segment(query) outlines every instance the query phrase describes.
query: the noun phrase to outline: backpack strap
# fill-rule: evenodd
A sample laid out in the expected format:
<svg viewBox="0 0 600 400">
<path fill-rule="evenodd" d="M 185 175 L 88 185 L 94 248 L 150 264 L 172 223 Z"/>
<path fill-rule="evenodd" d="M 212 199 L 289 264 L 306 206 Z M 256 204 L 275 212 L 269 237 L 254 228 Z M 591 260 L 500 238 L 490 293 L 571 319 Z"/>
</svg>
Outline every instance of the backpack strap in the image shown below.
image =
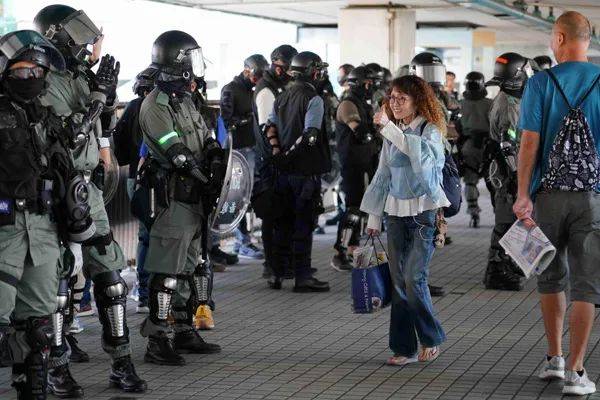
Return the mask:
<svg viewBox="0 0 600 400">
<path fill-rule="evenodd" d="M 422 136 L 428 122 L 429 121 L 425 120 L 421 123 L 420 128 L 420 135 Z"/>
<path fill-rule="evenodd" d="M 596 85 L 600 80 L 600 74 L 599 74 L 594 81 L 591 86 L 583 97 L 578 104 L 577 107 L 580 107 L 587 98 L 591 93 L 596 86 Z"/>
<path fill-rule="evenodd" d="M 573 108 L 567 98 L 556 77 L 553 72 L 549 69 L 545 70 L 548 74 L 561 95 L 563 99 L 566 103 L 568 105 L 569 109 Z"/>
</svg>

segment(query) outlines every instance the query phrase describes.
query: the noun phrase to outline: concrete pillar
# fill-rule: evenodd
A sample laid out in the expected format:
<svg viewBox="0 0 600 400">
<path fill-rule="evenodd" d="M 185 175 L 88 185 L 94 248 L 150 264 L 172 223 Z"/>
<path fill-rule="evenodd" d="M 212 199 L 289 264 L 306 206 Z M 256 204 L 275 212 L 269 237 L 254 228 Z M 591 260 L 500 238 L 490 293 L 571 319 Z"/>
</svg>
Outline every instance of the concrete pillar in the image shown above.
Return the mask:
<svg viewBox="0 0 600 400">
<path fill-rule="evenodd" d="M 414 55 L 416 31 L 416 16 L 415 11 L 392 6 L 353 6 L 340 10 L 338 23 L 340 50 L 340 62 L 358 65 L 362 63 L 376 62 L 394 72 L 403 65 L 409 63 Z"/>
</svg>

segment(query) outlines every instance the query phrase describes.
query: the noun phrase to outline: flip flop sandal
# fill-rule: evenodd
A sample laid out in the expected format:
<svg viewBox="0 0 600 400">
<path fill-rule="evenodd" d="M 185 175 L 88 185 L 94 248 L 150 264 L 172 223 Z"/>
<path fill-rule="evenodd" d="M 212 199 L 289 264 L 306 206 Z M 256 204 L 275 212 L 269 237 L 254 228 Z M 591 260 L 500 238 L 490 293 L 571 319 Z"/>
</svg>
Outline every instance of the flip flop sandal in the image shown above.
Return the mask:
<svg viewBox="0 0 600 400">
<path fill-rule="evenodd" d="M 411 357 L 401 356 L 392 356 L 387 360 L 386 364 L 392 366 L 401 366 L 417 362 L 418 360 L 416 356 Z"/>
<path fill-rule="evenodd" d="M 418 360 L 421 362 L 431 362 L 435 360 L 439 357 L 440 352 L 438 346 L 434 346 L 436 347 L 430 348 L 429 355 L 425 357 L 420 355 L 418 356 Z"/>
</svg>

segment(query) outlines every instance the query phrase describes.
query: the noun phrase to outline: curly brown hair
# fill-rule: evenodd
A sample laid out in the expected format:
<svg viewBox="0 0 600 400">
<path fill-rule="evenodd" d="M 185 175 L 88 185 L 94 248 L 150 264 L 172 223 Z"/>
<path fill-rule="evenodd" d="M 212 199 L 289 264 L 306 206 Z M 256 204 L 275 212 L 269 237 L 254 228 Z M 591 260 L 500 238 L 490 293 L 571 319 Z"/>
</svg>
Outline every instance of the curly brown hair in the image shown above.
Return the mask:
<svg viewBox="0 0 600 400">
<path fill-rule="evenodd" d="M 388 96 L 395 89 L 411 97 L 415 105 L 417 114 L 423 117 L 429 122 L 437 126 L 441 133 L 445 136 L 447 129 L 447 122 L 442 107 L 431 86 L 426 81 L 419 77 L 414 75 L 408 75 L 394 79 L 391 84 L 388 90 Z M 396 122 L 387 104 L 388 110 L 388 117 L 391 113 L 392 117 L 391 120 Z"/>
</svg>

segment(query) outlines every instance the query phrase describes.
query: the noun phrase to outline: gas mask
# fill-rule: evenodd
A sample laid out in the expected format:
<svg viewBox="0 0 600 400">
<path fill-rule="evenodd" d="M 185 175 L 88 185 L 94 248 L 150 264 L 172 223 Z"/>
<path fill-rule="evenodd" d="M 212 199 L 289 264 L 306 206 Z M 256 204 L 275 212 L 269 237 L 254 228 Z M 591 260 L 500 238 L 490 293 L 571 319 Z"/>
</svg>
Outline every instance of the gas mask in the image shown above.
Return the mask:
<svg viewBox="0 0 600 400">
<path fill-rule="evenodd" d="M 67 182 L 66 203 L 69 232 L 70 240 L 74 242 L 82 242 L 91 238 L 94 234 L 96 230 L 96 226 L 90 216 L 91 209 L 88 203 L 89 195 L 89 191 L 87 183 L 80 174 L 76 174 Z"/>
</svg>

